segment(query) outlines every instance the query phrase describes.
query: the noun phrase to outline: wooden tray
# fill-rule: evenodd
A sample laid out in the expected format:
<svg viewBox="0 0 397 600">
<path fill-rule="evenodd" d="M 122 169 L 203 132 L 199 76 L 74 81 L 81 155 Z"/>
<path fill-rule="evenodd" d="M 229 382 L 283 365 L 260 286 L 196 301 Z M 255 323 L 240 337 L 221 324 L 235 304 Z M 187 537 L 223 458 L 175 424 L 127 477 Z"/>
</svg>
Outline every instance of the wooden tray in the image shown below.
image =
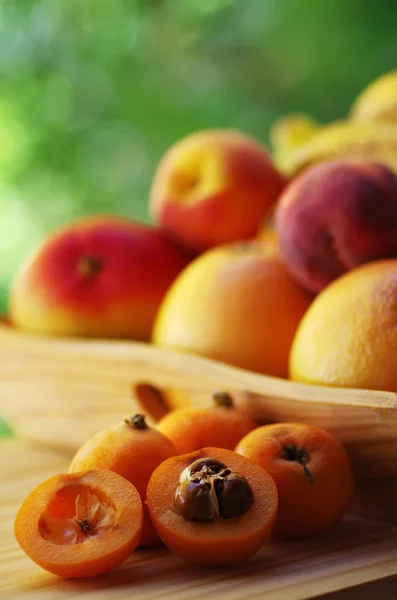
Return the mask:
<svg viewBox="0 0 397 600">
<path fill-rule="evenodd" d="M 397 397 L 395 393 L 305 385 L 277 378 L 260 375 L 197 356 L 165 350 L 146 344 L 127 342 L 72 340 L 35 337 L 22 334 L 0 324 L 0 412 L 18 434 L 27 439 L 62 450 L 70 455 L 83 442 L 100 427 L 104 427 L 137 410 L 142 410 L 142 403 L 151 421 L 168 410 L 167 401 L 170 392 L 192 405 L 210 405 L 212 391 L 222 389 L 232 393 L 237 403 L 251 411 L 260 422 L 297 421 L 316 424 L 326 428 L 340 437 L 351 455 L 357 476 L 361 478 L 392 476 L 397 475 Z M 150 383 L 163 391 L 163 400 L 153 397 L 150 403 L 135 392 L 141 382 Z"/>
<path fill-rule="evenodd" d="M 0 598 L 22 600 L 62 600 L 67 599 L 84 600 L 95 596 L 95 600 L 121 600 L 129 598 L 140 600 L 200 600 L 204 598 L 216 598 L 220 600 L 298 600 L 313 597 L 397 574 L 397 528 L 384 523 L 357 518 L 349 517 L 330 535 L 309 542 L 269 543 L 251 560 L 233 569 L 204 569 L 187 565 L 163 548 L 135 552 L 127 562 L 118 569 L 98 578 L 81 581 L 66 581 L 44 572 L 27 558 L 18 546 L 13 535 L 13 522 L 17 509 L 24 498 L 39 482 L 53 474 L 65 471 L 69 461 L 49 450 L 37 450 L 17 440 L 2 440 L 0 447 Z M 378 596 L 384 600 L 395 597 L 392 590 L 396 583 L 394 577 L 392 583 L 378 582 L 379 588 L 372 586 L 368 592 L 353 597 L 368 600 Z M 343 594 L 343 600 L 353 600 L 348 589 Z"/>
<path fill-rule="evenodd" d="M 191 599 L 216 596 L 220 600 L 259 598 L 286 600 L 303 599 L 397 574 L 397 527 L 385 521 L 396 520 L 397 401 L 395 394 L 300 385 L 280 379 L 262 376 L 191 355 L 164 351 L 145 344 L 40 338 L 23 335 L 3 325 L 0 329 L 0 412 L 23 441 L 1 441 L 0 464 L 0 596 L 32 599 L 83 598 L 92 593 L 98 598 L 121 600 L 133 595 L 139 599 Z M 358 480 L 357 493 L 349 515 L 339 528 L 324 538 L 300 543 L 269 543 L 250 561 L 236 569 L 201 569 L 186 565 L 163 548 L 136 553 L 116 571 L 96 579 L 78 582 L 61 580 L 40 570 L 19 549 L 13 537 L 12 526 L 18 505 L 33 487 L 51 474 L 66 471 L 71 454 L 88 436 L 133 412 L 144 409 L 152 422 L 168 410 L 170 402 L 181 401 L 199 405 L 209 404 L 215 388 L 232 392 L 236 401 L 254 414 L 259 421 L 295 420 L 321 425 L 336 433 L 344 442 L 351 456 Z M 161 394 L 142 393 L 142 383 L 157 386 Z"/>
<path fill-rule="evenodd" d="M 342 440 L 351 458 L 358 484 L 352 511 L 356 514 L 397 522 L 397 396 L 393 393 L 303 385 L 280 379 L 256 374 L 196 356 L 163 350 L 147 344 L 46 338 L 24 335 L 0 324 L 0 413 L 20 437 L 38 446 L 49 448 L 68 457 L 92 434 L 119 421 L 131 413 L 144 410 L 152 422 L 167 410 L 171 398 L 197 405 L 209 404 L 214 389 L 231 391 L 237 403 L 253 413 L 259 422 L 296 421 L 315 424 L 326 428 Z M 154 385 L 162 391 L 159 396 L 137 394 L 142 382 Z"/>
</svg>

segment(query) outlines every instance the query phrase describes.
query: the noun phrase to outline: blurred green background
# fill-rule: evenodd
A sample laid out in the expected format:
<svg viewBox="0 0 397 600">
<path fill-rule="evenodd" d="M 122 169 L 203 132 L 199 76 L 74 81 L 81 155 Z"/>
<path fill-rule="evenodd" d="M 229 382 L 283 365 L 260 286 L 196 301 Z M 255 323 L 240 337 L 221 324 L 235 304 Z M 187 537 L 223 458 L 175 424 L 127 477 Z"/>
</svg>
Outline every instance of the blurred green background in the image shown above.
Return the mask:
<svg viewBox="0 0 397 600">
<path fill-rule="evenodd" d="M 260 0 L 0 0 L 0 309 L 5 310 L 9 282 L 19 263 L 34 244 L 57 224 L 91 212 L 113 212 L 148 220 L 147 197 L 153 172 L 163 151 L 176 140 L 195 129 L 230 126 L 243 130 L 266 142 L 270 123 L 280 114 L 291 111 L 307 111 L 323 122 L 345 116 L 355 95 L 373 78 L 396 66 L 396 32 L 397 3 L 391 0 Z"/>
</svg>

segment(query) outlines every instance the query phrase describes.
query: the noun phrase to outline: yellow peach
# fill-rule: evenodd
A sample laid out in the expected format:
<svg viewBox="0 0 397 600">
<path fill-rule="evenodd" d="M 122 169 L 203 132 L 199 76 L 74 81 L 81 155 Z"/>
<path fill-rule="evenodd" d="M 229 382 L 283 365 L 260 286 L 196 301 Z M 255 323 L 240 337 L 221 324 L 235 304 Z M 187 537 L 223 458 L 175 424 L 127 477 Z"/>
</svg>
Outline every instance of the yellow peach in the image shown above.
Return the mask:
<svg viewBox="0 0 397 600">
<path fill-rule="evenodd" d="M 267 150 L 250 136 L 234 130 L 206 130 L 191 134 L 174 144 L 164 155 L 155 174 L 150 194 L 150 209 L 153 220 L 167 231 L 179 242 L 192 251 L 200 252 L 220 244 L 251 238 L 257 234 L 271 206 L 275 203 L 285 183 L 284 179 L 274 166 Z"/>
<path fill-rule="evenodd" d="M 313 297 L 304 291 L 287 271 L 273 243 L 262 242 L 258 240 L 221 246 L 208 251 L 190 263 L 174 282 L 168 291 L 160 307 L 153 330 L 153 342 L 160 346 L 199 354 L 243 368 L 276 376 L 286 377 L 288 373 L 288 360 L 290 348 L 297 327 Z"/>
<path fill-rule="evenodd" d="M 36 250 L 22 266 L 12 284 L 9 305 L 11 323 L 16 327 L 26 331 L 40 334 L 149 340 L 155 316 L 163 296 L 174 279 L 188 262 L 181 250 L 161 231 L 148 225 L 120 217 L 98 216 L 79 220 L 56 231 Z"/>
</svg>

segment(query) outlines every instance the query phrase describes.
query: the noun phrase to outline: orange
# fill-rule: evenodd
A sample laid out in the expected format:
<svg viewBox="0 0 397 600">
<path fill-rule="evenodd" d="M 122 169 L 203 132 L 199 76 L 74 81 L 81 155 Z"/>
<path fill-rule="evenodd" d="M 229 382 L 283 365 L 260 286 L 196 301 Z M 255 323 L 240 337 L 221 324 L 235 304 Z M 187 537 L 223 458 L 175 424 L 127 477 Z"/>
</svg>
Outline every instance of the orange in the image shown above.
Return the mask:
<svg viewBox="0 0 397 600">
<path fill-rule="evenodd" d="M 154 327 L 153 342 L 160 346 L 199 354 L 243 368 L 285 378 L 288 372 L 288 355 L 295 331 L 311 300 L 311 296 L 300 288 L 287 271 L 272 243 L 257 241 L 235 243 L 217 247 L 196 258 L 178 277 L 167 293 L 160 307 Z"/>
<path fill-rule="evenodd" d="M 389 259 L 366 264 L 345 274 L 326 287 L 315 299 L 298 327 L 290 354 L 290 375 L 292 379 L 303 382 L 349 387 L 384 390 L 397 392 L 397 375 L 396 362 L 397 340 L 397 259 Z"/>
</svg>

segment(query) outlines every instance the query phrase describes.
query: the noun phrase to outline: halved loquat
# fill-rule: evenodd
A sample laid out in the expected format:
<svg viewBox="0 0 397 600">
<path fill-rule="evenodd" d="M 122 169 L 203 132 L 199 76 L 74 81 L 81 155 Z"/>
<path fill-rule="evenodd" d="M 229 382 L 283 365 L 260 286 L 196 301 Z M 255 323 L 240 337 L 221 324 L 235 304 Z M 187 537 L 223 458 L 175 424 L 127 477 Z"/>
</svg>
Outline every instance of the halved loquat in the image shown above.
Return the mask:
<svg viewBox="0 0 397 600">
<path fill-rule="evenodd" d="M 29 494 L 18 511 L 15 521 L 14 528 L 16 538 L 23 551 L 36 563 L 44 569 L 56 575 L 71 578 L 80 578 L 101 574 L 121 564 L 134 550 L 140 539 L 143 522 L 143 508 L 140 496 L 135 487 L 123 477 L 111 471 L 101 470 L 80 473 L 55 475 L 43 482 Z"/>
<path fill-rule="evenodd" d="M 98 432 L 84 443 L 74 456 L 69 468 L 70 473 L 95 469 L 108 469 L 121 475 L 135 486 L 141 497 L 143 505 L 144 517 L 143 528 L 139 546 L 151 547 L 161 542 L 152 524 L 145 504 L 147 484 L 155 468 L 164 460 L 175 455 L 177 451 L 169 439 L 160 432 L 147 425 L 144 415 L 137 414 L 108 429 Z"/>
<path fill-rule="evenodd" d="M 271 534 L 276 518 L 278 500 L 276 487 L 272 478 L 264 469 L 232 451 L 217 448 L 207 447 L 191 453 L 168 459 L 155 470 L 149 482 L 146 500 L 152 520 L 164 544 L 175 554 L 188 561 L 205 565 L 226 565 L 241 561 L 255 554 Z"/>
</svg>

